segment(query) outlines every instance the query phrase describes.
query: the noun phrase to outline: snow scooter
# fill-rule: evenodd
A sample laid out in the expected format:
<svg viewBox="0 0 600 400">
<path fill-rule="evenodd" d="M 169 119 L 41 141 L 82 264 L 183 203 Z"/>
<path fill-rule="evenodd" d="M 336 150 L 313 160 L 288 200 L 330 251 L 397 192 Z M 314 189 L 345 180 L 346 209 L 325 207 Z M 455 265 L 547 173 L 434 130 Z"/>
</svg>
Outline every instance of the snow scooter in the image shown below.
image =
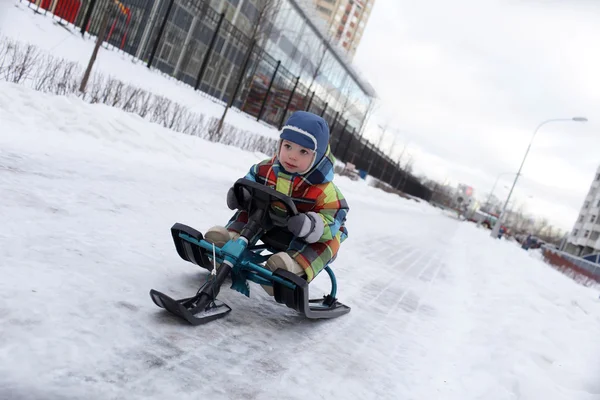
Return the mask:
<svg viewBox="0 0 600 400">
<path fill-rule="evenodd" d="M 229 241 L 221 248 L 203 239 L 203 235 L 191 227 L 178 223 L 172 225 L 171 232 L 177 252 L 182 259 L 195 264 L 210 271 L 209 278 L 193 297 L 176 300 L 154 289 L 150 290 L 150 296 L 156 305 L 194 325 L 200 325 L 222 317 L 231 311 L 230 307 L 217 299 L 221 286 L 227 277 L 231 277 L 231 288 L 249 297 L 248 280 L 262 285 L 273 286 L 274 300 L 305 315 L 308 319 L 332 319 L 348 313 L 352 309 L 336 300 L 337 285 L 335 276 L 329 265 L 324 268 L 331 280 L 331 292 L 320 299 L 309 299 L 309 285 L 304 278 L 282 269 L 271 271 L 263 265 L 270 256 L 279 251 L 285 251 L 289 242 L 281 239 L 291 238 L 291 233 L 287 229 L 277 228 L 282 235 L 265 235 L 268 227 L 275 227 L 274 220 L 285 221 L 298 213 L 295 203 L 305 202 L 305 200 L 293 199 L 267 186 L 242 178 L 234 183 L 234 191 L 238 199 L 243 199 L 241 191 L 245 188 L 250 194 L 249 204 L 244 205 L 249 218 L 238 239 Z M 286 215 L 282 218 L 274 213 L 275 208 Z M 261 254 L 266 250 L 268 254 Z M 260 239 L 263 243 L 257 244 Z"/>
</svg>

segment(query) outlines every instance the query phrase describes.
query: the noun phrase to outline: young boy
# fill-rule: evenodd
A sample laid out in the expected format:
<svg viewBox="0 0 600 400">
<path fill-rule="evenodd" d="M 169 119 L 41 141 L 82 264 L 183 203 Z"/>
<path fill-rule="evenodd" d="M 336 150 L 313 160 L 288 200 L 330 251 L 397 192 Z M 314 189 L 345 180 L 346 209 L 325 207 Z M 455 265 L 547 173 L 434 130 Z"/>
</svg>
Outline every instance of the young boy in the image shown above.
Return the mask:
<svg viewBox="0 0 600 400">
<path fill-rule="evenodd" d="M 272 271 L 281 268 L 304 277 L 309 283 L 336 256 L 340 245 L 347 237 L 348 232 L 345 226 L 346 216 L 349 208 L 345 199 L 337 187 L 332 181 L 334 176 L 333 166 L 335 160 L 329 146 L 329 127 L 324 119 L 312 113 L 297 110 L 287 121 L 281 132 L 276 155 L 251 167 L 245 178 L 268 186 L 295 199 L 306 199 L 314 202 L 297 202 L 298 215 L 288 219 L 287 226 L 283 228 L 284 233 L 290 232 L 292 236 L 286 251 L 273 254 L 265 265 Z M 248 220 L 248 213 L 242 210 L 231 187 L 227 194 L 227 206 L 233 210 L 239 210 L 231 219 L 226 227 L 216 226 L 209 229 L 204 236 L 206 240 L 221 247 L 229 240 L 237 238 Z M 276 227 L 264 235 L 275 234 L 282 236 L 282 227 Z M 264 287 L 267 292 L 272 295 L 272 288 Z"/>
</svg>

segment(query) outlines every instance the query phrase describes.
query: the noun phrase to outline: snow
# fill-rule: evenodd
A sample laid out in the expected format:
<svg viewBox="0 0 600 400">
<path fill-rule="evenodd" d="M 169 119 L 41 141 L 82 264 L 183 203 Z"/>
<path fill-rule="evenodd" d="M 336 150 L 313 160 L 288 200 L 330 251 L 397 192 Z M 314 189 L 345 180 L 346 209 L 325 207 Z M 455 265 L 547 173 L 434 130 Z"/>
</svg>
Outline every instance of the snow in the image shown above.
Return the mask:
<svg viewBox="0 0 600 400">
<path fill-rule="evenodd" d="M 600 303 L 597 291 L 579 285 L 508 241 L 490 239 L 489 232 L 445 215 L 439 209 L 372 188 L 364 182 L 337 176 L 336 181 L 349 201 L 349 240 L 343 244 L 333 268 L 338 278 L 340 300 L 352 307 L 351 313 L 331 321 L 308 321 L 276 302 L 252 282 L 250 299 L 224 287 L 219 297 L 234 309 L 227 317 L 196 328 L 174 319 L 153 304 L 148 294 L 151 287 L 181 298 L 193 294 L 208 274 L 178 258 L 168 230 L 174 222 L 182 222 L 203 231 L 216 224 L 224 224 L 231 214 L 223 202 L 228 187 L 263 156 L 173 132 L 115 108 L 85 103 L 74 97 L 59 97 L 38 93 L 26 87 L 0 82 L 0 341 L 0 398 L 21 399 L 161 399 L 274 399 L 599 399 Z M 330 288 L 325 273 L 310 285 L 315 298 Z"/>
<path fill-rule="evenodd" d="M 529 254 L 532 258 L 537 258 L 535 259 L 543 260 L 543 256 L 542 249 L 540 248 L 536 249 L 532 249 L 528 250 Z M 520 244 L 519 245 L 520 247 Z"/>
<path fill-rule="evenodd" d="M 0 12 L 0 35 L 34 45 L 54 56 L 78 63 L 83 71 L 87 66 L 94 47 L 94 38 L 82 38 L 80 31 L 72 27 L 65 28 L 49 16 L 35 14 L 32 8 L 28 8 L 27 3 L 16 0 L 1 0 Z M 223 115 L 224 106 L 222 102 L 199 91 L 195 91 L 192 87 L 156 70 L 150 70 L 142 61 L 134 59 L 131 55 L 101 48 L 92 71 L 115 77 L 127 83 L 165 97 L 184 105 L 194 112 L 219 118 Z M 278 137 L 276 129 L 236 109 L 231 108 L 228 112 L 226 122 L 236 127 L 270 137 Z"/>
</svg>

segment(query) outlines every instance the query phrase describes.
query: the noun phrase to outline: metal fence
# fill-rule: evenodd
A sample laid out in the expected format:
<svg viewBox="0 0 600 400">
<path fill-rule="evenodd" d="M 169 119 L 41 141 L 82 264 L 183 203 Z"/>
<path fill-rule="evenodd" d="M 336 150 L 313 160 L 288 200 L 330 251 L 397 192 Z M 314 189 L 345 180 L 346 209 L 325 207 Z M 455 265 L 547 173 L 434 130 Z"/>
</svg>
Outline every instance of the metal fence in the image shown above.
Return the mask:
<svg viewBox="0 0 600 400">
<path fill-rule="evenodd" d="M 580 277 L 585 277 L 594 281 L 600 284 L 600 265 L 562 251 L 546 246 L 542 246 L 543 255 L 547 262 L 564 272 L 568 272 L 570 276 L 575 275 L 574 278 L 578 276 L 580 278 L 575 280 L 581 281 Z"/>
<path fill-rule="evenodd" d="M 360 136 L 361 127 L 352 126 L 344 116 L 344 110 L 336 110 L 307 87 L 283 65 L 264 51 L 250 38 L 228 21 L 204 0 L 21 0 L 39 12 L 50 15 L 65 25 L 77 29 L 84 35 L 97 36 L 106 9 L 112 5 L 104 47 L 127 54 L 168 75 L 187 84 L 217 100 L 227 103 L 231 100 L 233 106 L 279 129 L 287 117 L 295 110 L 307 110 L 322 116 L 330 125 L 332 150 L 337 159 L 354 164 L 357 168 L 403 192 L 429 200 L 432 192 L 380 150 Z"/>
</svg>

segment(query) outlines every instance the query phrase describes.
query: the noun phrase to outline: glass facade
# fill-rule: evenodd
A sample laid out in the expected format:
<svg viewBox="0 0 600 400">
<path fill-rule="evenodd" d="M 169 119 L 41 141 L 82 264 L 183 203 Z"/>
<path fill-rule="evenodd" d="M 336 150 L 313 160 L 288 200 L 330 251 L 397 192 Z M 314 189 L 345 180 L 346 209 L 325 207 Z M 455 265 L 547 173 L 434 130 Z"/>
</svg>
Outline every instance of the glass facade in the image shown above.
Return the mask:
<svg viewBox="0 0 600 400">
<path fill-rule="evenodd" d="M 256 27 L 257 46 L 251 58 L 250 73 L 234 102 L 235 106 L 276 126 L 292 111 L 299 109 L 309 109 L 324 116 L 332 124 L 338 119 L 351 130 L 360 130 L 374 93 L 372 88 L 361 79 L 341 55 L 342 51 L 333 49 L 323 38 L 317 26 L 294 0 L 120 0 L 126 6 L 127 14 L 119 15 L 109 43 L 144 60 L 152 59 L 152 66 L 218 99 L 226 102 L 232 94 Z M 95 32 L 99 27 L 101 7 L 97 6 L 91 20 L 90 31 Z M 98 0 L 98 6 L 109 0 Z M 80 24 L 84 16 L 80 13 Z"/>
<path fill-rule="evenodd" d="M 274 62 L 280 61 L 279 74 L 285 69 L 291 76 L 300 78 L 297 90 L 308 93 L 314 91 L 316 97 L 326 104 L 328 109 L 339 113 L 339 118 L 348 119 L 348 126 L 359 130 L 375 92 L 366 82 L 362 82 L 355 71 L 339 56 L 331 46 L 326 43 L 318 29 L 305 13 L 295 0 L 210 0 L 211 7 L 225 14 L 225 18 L 247 35 L 251 35 L 252 29 L 262 12 L 272 21 L 260 23 L 260 44 Z M 266 75 L 259 77 L 263 81 L 267 80 L 267 70 L 262 70 Z"/>
<path fill-rule="evenodd" d="M 300 76 L 300 82 L 322 100 L 327 103 L 329 108 L 339 112 L 344 119 L 348 119 L 348 126 L 359 129 L 374 94 L 373 90 L 367 83 L 361 82 L 358 76 L 324 40 L 316 27 L 309 21 L 304 13 L 293 0 L 281 0 L 279 11 L 275 17 L 273 28 L 265 46 L 266 52 L 274 58 L 281 61 L 284 66 L 295 76 Z"/>
</svg>

